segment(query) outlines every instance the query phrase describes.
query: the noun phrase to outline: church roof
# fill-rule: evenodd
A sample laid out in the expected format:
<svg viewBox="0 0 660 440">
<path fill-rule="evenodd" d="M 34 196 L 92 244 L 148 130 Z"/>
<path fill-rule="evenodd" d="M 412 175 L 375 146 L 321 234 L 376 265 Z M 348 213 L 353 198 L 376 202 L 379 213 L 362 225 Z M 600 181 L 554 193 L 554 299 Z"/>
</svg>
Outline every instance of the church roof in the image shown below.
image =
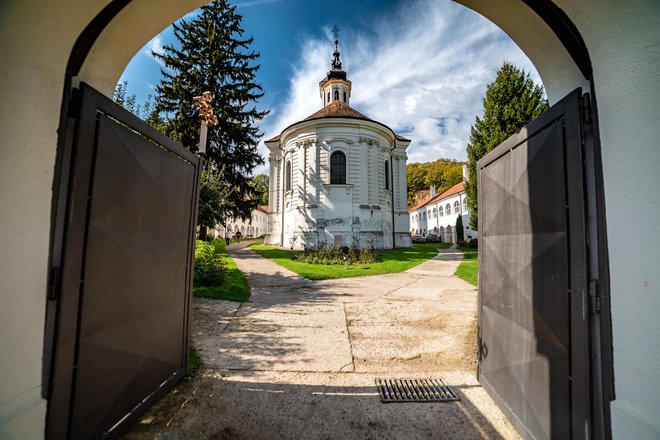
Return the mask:
<svg viewBox="0 0 660 440">
<path fill-rule="evenodd" d="M 339 118 L 343 118 L 363 120 L 373 122 L 386 127 L 389 128 L 383 124 L 370 118 L 354 109 L 344 102 L 342 101 L 336 101 L 331 103 L 299 122 L 322 119 Z M 396 139 L 400 141 L 410 142 L 410 140 L 397 134 L 392 131 Z M 276 136 L 264 142 L 272 142 L 279 141 L 280 135 Z M 283 131 L 296 124 L 295 123 L 283 130 Z"/>
<path fill-rule="evenodd" d="M 269 210 L 268 205 L 261 205 L 257 207 L 257 210 L 261 211 L 267 214 L 269 213 Z"/>
</svg>

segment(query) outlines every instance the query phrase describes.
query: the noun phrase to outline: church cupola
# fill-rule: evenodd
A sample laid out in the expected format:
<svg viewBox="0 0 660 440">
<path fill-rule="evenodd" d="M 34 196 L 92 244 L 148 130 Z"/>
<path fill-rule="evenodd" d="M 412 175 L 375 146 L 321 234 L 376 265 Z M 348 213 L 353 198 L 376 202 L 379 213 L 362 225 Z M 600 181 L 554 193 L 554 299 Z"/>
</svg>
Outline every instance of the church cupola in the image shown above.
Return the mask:
<svg viewBox="0 0 660 440">
<path fill-rule="evenodd" d="M 338 28 L 332 29 L 335 34 L 335 50 L 333 54 L 333 58 L 331 64 L 331 68 L 326 77 L 319 83 L 320 89 L 320 93 L 324 107 L 335 102 L 342 102 L 348 105 L 351 91 L 351 83 L 347 78 L 347 74 L 342 68 L 342 63 L 340 59 L 340 53 L 338 49 L 339 42 L 337 38 Z"/>
</svg>

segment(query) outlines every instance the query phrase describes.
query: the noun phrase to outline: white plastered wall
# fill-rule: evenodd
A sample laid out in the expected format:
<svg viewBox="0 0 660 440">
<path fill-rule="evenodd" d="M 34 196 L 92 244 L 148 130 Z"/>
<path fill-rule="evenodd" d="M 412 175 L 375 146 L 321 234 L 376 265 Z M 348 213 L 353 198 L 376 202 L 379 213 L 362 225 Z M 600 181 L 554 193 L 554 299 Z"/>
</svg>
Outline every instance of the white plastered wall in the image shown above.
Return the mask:
<svg viewBox="0 0 660 440">
<path fill-rule="evenodd" d="M 660 3 L 647 1 L 555 0 L 577 27 L 586 44 L 593 68 L 601 140 L 608 239 L 612 306 L 614 371 L 616 399 L 611 405 L 613 437 L 623 439 L 656 439 L 660 437 L 660 421 L 657 416 L 660 410 L 660 352 L 657 348 L 660 337 L 660 273 L 657 253 L 660 248 L 660 197 L 656 194 L 660 184 L 660 145 Z M 549 34 L 549 29 L 518 0 L 489 1 L 485 0 L 457 0 L 491 20 L 511 36 L 536 66 L 546 87 L 550 102 L 555 102 L 579 85 L 589 92 L 588 85 L 556 38 Z M 628 232 L 632 230 L 645 231 L 643 238 Z"/>
<path fill-rule="evenodd" d="M 57 143 L 57 134 L 64 87 L 65 68 L 76 39 L 91 20 L 108 4 L 109 0 L 65 2 L 8 0 L 0 4 L 0 49 L 4 65 L 0 72 L 0 95 L 2 102 L 0 113 L 0 211 L 0 291 L 2 302 L 0 309 L 0 369 L 3 373 L 0 386 L 0 439 L 35 439 L 44 436 L 46 401 L 41 398 L 41 383 L 49 241 L 52 190 Z M 133 0 L 100 36 L 79 77 L 110 96 L 128 60 L 149 40 L 172 22 L 205 2 L 201 0 Z"/>
<path fill-rule="evenodd" d="M 660 248 L 660 198 L 655 194 L 660 183 L 659 112 L 660 105 L 659 52 L 660 13 L 657 1 L 580 1 L 556 0 L 578 28 L 587 45 L 593 66 L 598 104 L 606 201 L 610 260 L 615 368 L 617 400 L 612 404 L 612 427 L 615 438 L 658 438 L 660 426 L 656 415 L 660 406 L 660 383 L 658 379 L 660 324 L 655 312 L 660 309 L 660 277 L 655 249 Z M 46 404 L 40 396 L 49 231 L 43 225 L 49 223 L 58 126 L 65 66 L 77 36 L 108 1 L 64 2 L 7 0 L 0 7 L 0 49 L 4 61 L 0 76 L 1 111 L 0 116 L 0 208 L 0 289 L 3 303 L 0 309 L 0 371 L 4 372 L 0 389 L 0 438 L 38 438 L 43 435 Z M 133 0 L 101 35 L 79 77 L 109 95 L 129 59 L 152 37 L 180 16 L 202 4 L 205 0 Z M 550 30 L 518 0 L 460 0 L 504 29 L 533 61 L 543 80 L 552 103 L 579 85 L 587 89 L 586 82 Z M 641 241 L 625 232 L 632 229 L 646 231 Z"/>
</svg>

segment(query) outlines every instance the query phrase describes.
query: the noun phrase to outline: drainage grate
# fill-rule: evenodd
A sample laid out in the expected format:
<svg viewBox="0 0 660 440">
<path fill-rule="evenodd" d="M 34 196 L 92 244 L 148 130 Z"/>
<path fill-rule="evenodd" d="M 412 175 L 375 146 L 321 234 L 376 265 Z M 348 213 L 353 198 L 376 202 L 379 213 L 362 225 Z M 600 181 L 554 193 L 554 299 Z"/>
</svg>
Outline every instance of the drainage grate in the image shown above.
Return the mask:
<svg viewBox="0 0 660 440">
<path fill-rule="evenodd" d="M 456 401 L 460 399 L 454 390 L 440 379 L 381 379 L 377 378 L 376 382 L 382 403 L 399 402 L 431 402 Z"/>
</svg>

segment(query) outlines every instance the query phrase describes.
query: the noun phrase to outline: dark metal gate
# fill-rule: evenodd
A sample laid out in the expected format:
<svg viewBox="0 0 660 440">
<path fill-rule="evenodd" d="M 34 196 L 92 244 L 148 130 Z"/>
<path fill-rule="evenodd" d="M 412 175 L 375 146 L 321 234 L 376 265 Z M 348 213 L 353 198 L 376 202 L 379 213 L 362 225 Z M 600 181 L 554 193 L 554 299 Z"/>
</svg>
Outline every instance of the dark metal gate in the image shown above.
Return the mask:
<svg viewBox="0 0 660 440">
<path fill-rule="evenodd" d="M 479 225 L 479 380 L 525 438 L 587 438 L 591 436 L 590 353 L 588 274 L 581 112 L 581 92 L 576 90 L 478 162 Z"/>
<path fill-rule="evenodd" d="M 133 421 L 156 399 L 172 387 L 185 373 L 187 366 L 189 304 L 192 285 L 192 264 L 200 159 L 84 83 L 76 96 L 62 158 L 55 225 L 47 323 L 45 393 L 48 398 L 47 437 L 90 439 L 116 435 L 119 428 Z"/>
</svg>

